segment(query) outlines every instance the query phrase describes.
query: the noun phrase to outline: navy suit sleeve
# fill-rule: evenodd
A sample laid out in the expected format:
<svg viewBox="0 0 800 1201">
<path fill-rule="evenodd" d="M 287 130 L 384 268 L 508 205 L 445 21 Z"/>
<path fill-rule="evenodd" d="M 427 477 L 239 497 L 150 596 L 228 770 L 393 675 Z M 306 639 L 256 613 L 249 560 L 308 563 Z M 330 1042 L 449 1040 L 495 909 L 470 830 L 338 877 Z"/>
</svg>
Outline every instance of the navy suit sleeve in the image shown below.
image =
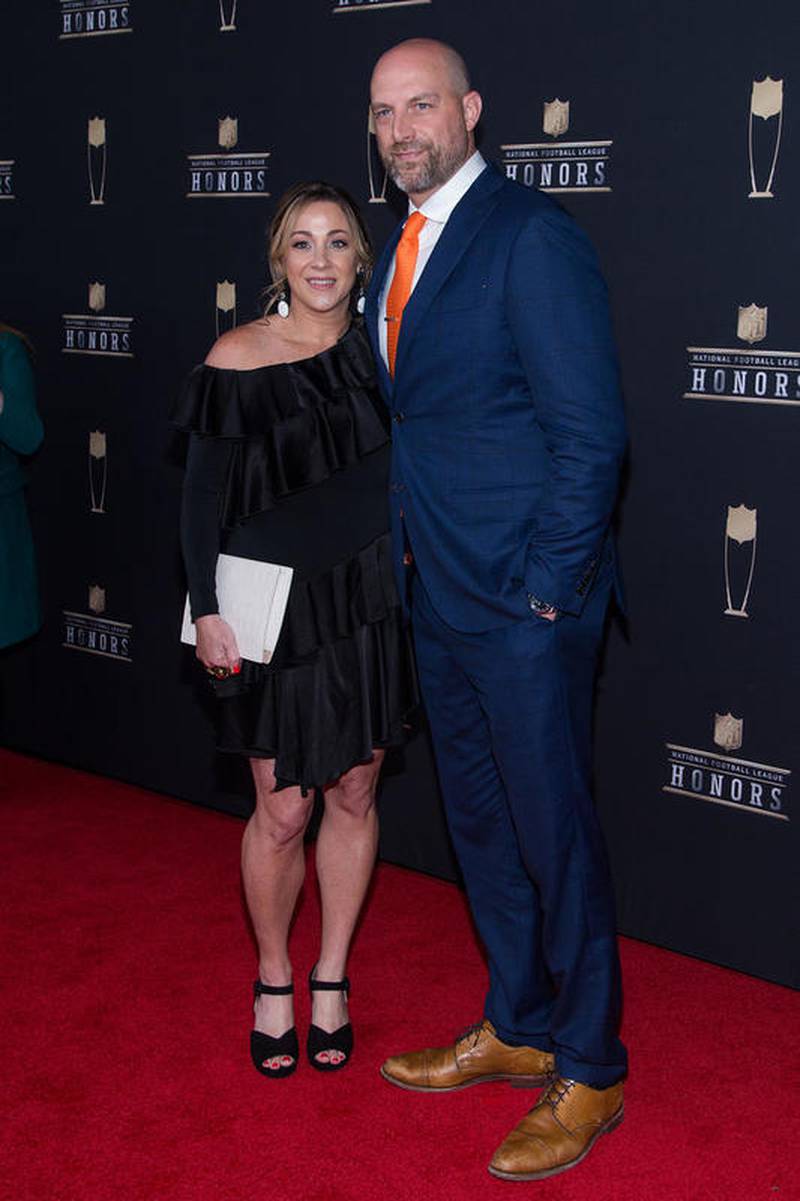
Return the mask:
<svg viewBox="0 0 800 1201">
<path fill-rule="evenodd" d="M 506 283 L 506 305 L 512 335 L 530 387 L 537 420 L 543 432 L 549 460 L 549 472 L 526 559 L 525 582 L 527 591 L 565 612 L 578 615 L 595 570 L 616 497 L 620 466 L 626 443 L 624 415 L 606 289 L 591 245 L 572 219 L 558 209 L 533 217 L 522 229 L 512 250 Z"/>
</svg>

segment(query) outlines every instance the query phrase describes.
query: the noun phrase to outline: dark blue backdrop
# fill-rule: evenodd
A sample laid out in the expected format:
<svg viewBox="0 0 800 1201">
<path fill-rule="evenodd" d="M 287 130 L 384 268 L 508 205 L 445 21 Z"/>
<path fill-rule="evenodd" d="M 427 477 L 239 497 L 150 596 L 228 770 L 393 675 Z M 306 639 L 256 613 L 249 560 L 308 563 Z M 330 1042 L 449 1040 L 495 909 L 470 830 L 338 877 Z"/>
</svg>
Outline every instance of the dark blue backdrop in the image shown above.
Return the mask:
<svg viewBox="0 0 800 1201">
<path fill-rule="evenodd" d="M 30 497 L 41 566 L 47 625 L 37 640 L 4 657 L 3 740 L 10 746 L 242 813 L 250 806 L 246 775 L 213 755 L 209 714 L 177 637 L 183 590 L 176 535 L 181 455 L 165 419 L 179 380 L 228 322 L 254 317 L 265 278 L 264 235 L 274 197 L 297 178 L 320 176 L 344 183 L 363 201 L 378 244 L 386 237 L 403 205 L 389 187 L 386 203 L 369 203 L 367 86 L 371 63 L 385 46 L 416 33 L 444 37 L 462 48 L 485 96 L 482 151 L 532 186 L 550 183 L 598 245 L 611 288 L 631 426 L 631 460 L 619 521 L 629 625 L 612 625 L 598 700 L 597 792 L 614 863 L 622 931 L 786 983 L 798 985 L 796 731 L 798 560 L 795 552 L 800 438 L 800 335 L 795 298 L 800 147 L 794 6 L 788 0 L 740 12 L 723 3 L 521 5 L 509 0 L 391 4 L 298 0 L 202 0 L 179 5 L 73 1 L 7 10 L 1 19 L 6 103 L 0 106 L 0 232 L 5 250 L 0 317 L 25 328 L 35 341 L 46 444 L 32 468 Z M 390 766 L 383 793 L 383 855 L 444 876 L 453 872 L 424 733 Z M 380 196 L 385 181 L 372 154 L 372 190 Z"/>
</svg>

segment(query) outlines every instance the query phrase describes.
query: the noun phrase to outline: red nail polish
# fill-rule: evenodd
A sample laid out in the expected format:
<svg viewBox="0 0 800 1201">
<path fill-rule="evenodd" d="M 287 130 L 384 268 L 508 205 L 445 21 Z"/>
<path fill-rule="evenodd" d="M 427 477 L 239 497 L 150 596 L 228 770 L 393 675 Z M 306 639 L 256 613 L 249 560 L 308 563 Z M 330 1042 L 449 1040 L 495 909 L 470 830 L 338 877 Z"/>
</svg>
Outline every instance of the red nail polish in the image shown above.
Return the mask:
<svg viewBox="0 0 800 1201">
<path fill-rule="evenodd" d="M 241 666 L 240 664 L 236 664 L 232 669 L 232 674 L 239 674 L 241 670 Z"/>
</svg>

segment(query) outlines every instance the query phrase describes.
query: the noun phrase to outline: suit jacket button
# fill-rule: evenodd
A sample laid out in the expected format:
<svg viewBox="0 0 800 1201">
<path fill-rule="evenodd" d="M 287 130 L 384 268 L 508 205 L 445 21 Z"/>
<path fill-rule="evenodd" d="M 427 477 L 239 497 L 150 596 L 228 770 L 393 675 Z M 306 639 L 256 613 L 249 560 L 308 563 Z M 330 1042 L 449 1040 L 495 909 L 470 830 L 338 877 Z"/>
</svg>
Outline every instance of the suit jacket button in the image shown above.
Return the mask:
<svg viewBox="0 0 800 1201">
<path fill-rule="evenodd" d="M 393 415 L 393 419 L 396 424 L 400 424 L 405 418 L 405 414 L 399 411 Z"/>
</svg>

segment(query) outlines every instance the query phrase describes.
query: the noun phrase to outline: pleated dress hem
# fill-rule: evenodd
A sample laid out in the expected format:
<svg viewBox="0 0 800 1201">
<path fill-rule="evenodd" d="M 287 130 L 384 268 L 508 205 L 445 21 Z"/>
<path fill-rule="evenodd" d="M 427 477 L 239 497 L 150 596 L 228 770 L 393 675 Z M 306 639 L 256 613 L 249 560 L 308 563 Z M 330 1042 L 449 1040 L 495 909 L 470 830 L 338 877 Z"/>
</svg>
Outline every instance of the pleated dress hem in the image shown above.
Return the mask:
<svg viewBox="0 0 800 1201">
<path fill-rule="evenodd" d="M 243 660 L 241 675 L 213 685 L 218 698 L 218 751 L 275 760 L 276 789 L 299 786 L 304 793 L 325 787 L 355 766 L 370 761 L 373 751 L 402 745 L 406 737 L 405 724 L 418 703 L 409 633 L 397 608 L 380 621 L 364 624 L 348 635 L 323 645 L 312 658 L 277 669 Z"/>
</svg>

